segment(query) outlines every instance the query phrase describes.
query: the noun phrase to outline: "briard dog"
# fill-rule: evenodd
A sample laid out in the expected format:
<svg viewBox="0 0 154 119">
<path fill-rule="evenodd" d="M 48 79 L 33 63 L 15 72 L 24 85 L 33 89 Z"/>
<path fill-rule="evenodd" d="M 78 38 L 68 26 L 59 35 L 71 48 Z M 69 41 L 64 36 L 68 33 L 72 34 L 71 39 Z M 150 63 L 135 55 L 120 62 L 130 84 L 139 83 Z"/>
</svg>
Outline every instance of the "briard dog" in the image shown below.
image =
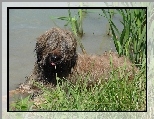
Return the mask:
<svg viewBox="0 0 154 119">
<path fill-rule="evenodd" d="M 47 31 L 37 39 L 35 51 L 36 51 L 37 59 L 32 74 L 29 78 L 28 76 L 28 82 L 27 84 L 31 84 L 29 81 L 33 80 L 34 81 L 43 81 L 43 83 L 47 83 L 49 84 L 56 85 L 57 83 L 57 76 L 61 79 L 65 79 L 69 80 L 73 83 L 74 83 L 78 80 L 77 76 L 82 76 L 82 78 L 86 77 L 87 73 L 90 77 L 89 78 L 88 85 L 92 83 L 100 82 L 101 79 L 106 80 L 110 79 L 109 78 L 110 74 L 114 69 L 118 71 L 120 77 L 120 73 L 119 67 L 123 67 L 126 64 L 124 71 L 125 74 L 129 74 L 130 80 L 134 75 L 137 68 L 132 66 L 132 64 L 129 60 L 124 57 L 119 57 L 117 53 L 113 52 L 107 53 L 107 52 L 102 55 L 97 55 L 77 54 L 76 51 L 77 43 L 75 38 L 71 32 L 67 30 L 65 30 L 58 28 L 51 28 L 53 29 Z M 22 84 L 21 87 L 23 86 Z M 32 89 L 31 87 L 30 90 Z"/>
<path fill-rule="evenodd" d="M 53 84 L 57 84 L 56 77 L 62 78 L 61 79 L 66 77 L 69 75 L 76 64 L 77 56 L 76 51 L 77 43 L 75 38 L 71 32 L 67 30 L 65 30 L 58 28 L 52 28 L 52 29 L 47 31 L 46 33 L 42 35 L 37 39 L 36 48 L 37 61 L 34 68 L 33 75 L 35 75 L 37 80 L 42 80 L 50 82 Z"/>
</svg>

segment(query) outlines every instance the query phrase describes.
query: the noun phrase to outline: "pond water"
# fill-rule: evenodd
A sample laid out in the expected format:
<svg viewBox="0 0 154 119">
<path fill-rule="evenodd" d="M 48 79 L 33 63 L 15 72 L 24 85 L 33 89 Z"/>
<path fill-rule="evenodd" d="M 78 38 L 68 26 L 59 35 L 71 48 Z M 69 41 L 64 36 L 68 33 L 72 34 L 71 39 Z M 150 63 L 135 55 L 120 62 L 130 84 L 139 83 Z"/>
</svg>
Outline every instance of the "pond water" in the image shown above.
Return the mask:
<svg viewBox="0 0 154 119">
<path fill-rule="evenodd" d="M 35 47 L 36 39 L 38 37 L 42 34 L 49 29 L 53 28 L 51 27 L 56 27 L 56 25 L 61 28 L 64 28 L 64 24 L 66 24 L 66 21 L 59 20 L 55 19 L 53 23 L 50 17 L 53 16 L 57 17 L 64 16 L 68 16 L 68 10 L 66 9 L 10 9 L 9 12 L 9 90 L 14 90 L 19 84 L 24 82 L 26 76 L 29 76 L 34 66 L 34 64 L 36 60 L 36 56 L 34 51 Z M 106 35 L 108 22 L 107 19 L 100 15 L 98 14 L 103 14 L 101 10 L 96 10 L 99 12 L 91 13 L 87 13 L 83 21 L 83 29 L 85 34 L 84 35 L 82 39 L 82 42 L 85 48 L 87 53 L 92 54 L 101 54 L 104 52 L 109 50 L 116 51 L 115 48 L 113 41 L 110 36 Z M 113 19 L 114 23 L 115 23 L 118 28 L 118 29 L 122 29 L 122 27 L 119 20 L 119 16 L 114 15 Z M 77 14 L 77 10 L 71 10 L 73 16 Z M 80 48 L 78 48 L 78 52 L 81 52 Z"/>
</svg>

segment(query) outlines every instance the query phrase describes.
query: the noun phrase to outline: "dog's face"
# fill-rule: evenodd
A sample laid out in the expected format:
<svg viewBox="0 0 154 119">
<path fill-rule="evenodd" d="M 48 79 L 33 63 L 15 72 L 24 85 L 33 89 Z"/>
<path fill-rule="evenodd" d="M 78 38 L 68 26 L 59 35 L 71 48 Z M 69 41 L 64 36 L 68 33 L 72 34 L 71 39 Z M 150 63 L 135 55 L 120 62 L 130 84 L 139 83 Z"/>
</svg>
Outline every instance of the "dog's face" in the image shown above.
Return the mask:
<svg viewBox="0 0 154 119">
<path fill-rule="evenodd" d="M 53 54 L 54 53 L 49 53 L 47 57 L 45 62 L 47 62 L 45 63 L 51 66 L 55 66 L 61 64 L 62 60 L 63 62 L 63 57 L 62 59 L 61 55 Z"/>
</svg>

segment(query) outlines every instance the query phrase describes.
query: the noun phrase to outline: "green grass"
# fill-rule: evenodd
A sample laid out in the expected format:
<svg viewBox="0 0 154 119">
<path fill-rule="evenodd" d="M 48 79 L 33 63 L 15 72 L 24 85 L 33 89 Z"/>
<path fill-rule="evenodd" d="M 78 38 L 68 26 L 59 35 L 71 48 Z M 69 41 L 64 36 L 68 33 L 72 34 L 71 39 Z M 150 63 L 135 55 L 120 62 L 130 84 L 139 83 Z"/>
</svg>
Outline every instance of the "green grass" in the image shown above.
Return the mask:
<svg viewBox="0 0 154 119">
<path fill-rule="evenodd" d="M 129 76 L 123 73 L 124 70 L 119 68 L 118 70 L 121 70 L 121 78 L 119 78 L 119 75 L 116 70 L 111 71 L 109 80 L 105 82 L 100 84 L 96 84 L 92 87 L 87 87 L 87 82 L 90 76 L 88 73 L 86 77 L 79 76 L 78 75 L 76 84 L 72 84 L 71 82 L 67 81 L 62 81 L 62 84 L 58 85 L 53 89 L 45 88 L 47 87 L 41 87 L 44 92 L 38 99 L 43 99 L 43 100 L 40 105 L 36 106 L 33 102 L 29 100 L 29 97 L 25 98 L 26 99 L 19 100 L 15 103 L 12 104 L 11 109 L 14 110 L 21 111 L 30 110 L 34 110 L 43 111 L 41 110 L 50 111 L 48 110 L 55 111 L 145 111 L 146 107 L 146 82 L 145 67 L 143 66 L 140 72 L 135 75 L 134 80 L 129 80 Z M 85 82 L 81 83 L 81 80 Z M 102 80 L 104 79 L 100 79 L 98 80 Z M 56 79 L 60 80 L 59 78 Z"/>
<path fill-rule="evenodd" d="M 10 111 L 13 110 L 23 111 L 27 111 L 31 110 L 31 108 L 33 104 L 34 103 L 30 102 L 29 101 L 30 96 L 27 96 L 29 97 L 18 99 L 16 99 L 17 101 L 10 104 Z"/>
</svg>

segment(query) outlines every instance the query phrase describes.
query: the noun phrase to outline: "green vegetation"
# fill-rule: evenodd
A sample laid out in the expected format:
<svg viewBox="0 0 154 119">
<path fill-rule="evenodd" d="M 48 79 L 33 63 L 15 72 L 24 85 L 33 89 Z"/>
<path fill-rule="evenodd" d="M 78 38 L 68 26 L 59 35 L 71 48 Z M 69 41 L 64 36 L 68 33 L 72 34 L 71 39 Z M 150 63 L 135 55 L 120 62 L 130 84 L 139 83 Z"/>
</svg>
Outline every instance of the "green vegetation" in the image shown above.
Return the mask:
<svg viewBox="0 0 154 119">
<path fill-rule="evenodd" d="M 31 107 L 33 104 L 34 103 L 30 102 L 29 101 L 30 96 L 27 97 L 22 99 L 22 98 L 17 100 L 17 101 L 11 104 L 10 107 L 11 110 L 9 111 L 13 110 L 17 110 L 20 111 L 18 110 L 25 111 L 30 111 Z"/>
<path fill-rule="evenodd" d="M 141 70 L 136 76 L 135 74 L 134 80 L 129 80 L 129 79 L 128 75 L 124 74 L 122 69 L 117 69 L 122 71 L 120 78 L 119 80 L 119 75 L 116 70 L 113 70 L 108 81 L 103 83 L 104 84 L 96 84 L 92 87 L 87 88 L 87 82 L 90 75 L 87 74 L 87 77 L 78 76 L 78 79 L 76 84 L 72 84 L 72 83 L 68 81 L 63 82 L 59 85 L 58 85 L 53 89 L 49 89 L 46 87 L 42 87 L 38 84 L 40 88 L 44 91 L 44 94 L 40 95 L 40 97 L 35 97 L 40 100 L 37 104 L 36 101 L 29 103 L 29 102 L 28 98 L 18 101 L 17 102 L 13 104 L 13 109 L 20 111 L 29 110 L 35 110 L 42 111 L 40 110 L 65 111 L 118 111 L 144 111 L 146 108 L 146 79 L 145 70 L 143 66 Z M 81 80 L 84 81 L 81 86 Z M 58 77 L 57 80 L 61 80 Z M 99 79 L 102 80 L 104 79 Z"/>
<path fill-rule="evenodd" d="M 139 67 L 140 71 L 135 75 L 134 80 L 130 80 L 127 74 L 121 73 L 119 80 L 119 74 L 115 70 L 111 71 L 109 80 L 101 84 L 96 84 L 92 87 L 87 88 L 86 82 L 90 76 L 88 73 L 86 77 L 78 76 L 78 80 L 75 85 L 68 81 L 62 81 L 62 85 L 58 85 L 53 89 L 49 89 L 45 87 L 41 87 L 44 92 L 40 97 L 40 103 L 42 98 L 42 103 L 38 104 L 38 105 L 33 102 L 29 103 L 29 97 L 18 101 L 11 106 L 11 110 L 23 111 L 24 110 L 41 110 L 64 111 L 121 111 L 146 111 L 146 39 L 146 10 L 142 9 L 117 9 L 119 10 L 110 11 L 102 10 L 105 16 L 109 22 L 111 31 L 116 48 L 119 55 L 124 55 L 128 57 L 134 63 Z M 73 31 L 76 37 L 78 33 L 83 35 L 82 22 L 83 18 L 82 17 L 82 10 L 79 10 L 80 17 L 76 18 L 71 16 L 71 11 L 68 9 L 69 17 L 58 17 L 58 19 L 64 20 L 68 21 L 66 25 L 71 24 L 72 31 Z M 121 22 L 124 28 L 121 34 L 112 20 L 115 13 L 121 15 L 122 19 Z M 85 82 L 81 86 L 81 79 Z M 83 48 L 81 44 L 80 42 L 80 47 Z M 122 72 L 124 70 L 118 69 Z M 56 78 L 59 80 L 61 79 Z M 87 13 L 88 15 L 88 10 Z M 111 65 L 112 67 L 112 62 Z M 99 79 L 102 80 L 104 79 Z"/>
<path fill-rule="evenodd" d="M 120 9 L 116 10 L 116 12 L 121 15 L 122 19 L 123 18 L 121 22 L 124 28 L 121 34 L 119 31 L 112 20 L 113 14 L 113 12 L 109 12 L 109 14 L 104 10 L 102 10 L 109 22 L 110 26 L 110 28 L 112 32 L 114 43 L 116 47 L 117 51 L 120 54 L 118 55 L 123 55 L 128 56 L 131 61 L 137 64 L 140 63 L 140 64 L 145 60 L 146 56 L 146 35 L 146 10 L 144 9 Z"/>
</svg>

